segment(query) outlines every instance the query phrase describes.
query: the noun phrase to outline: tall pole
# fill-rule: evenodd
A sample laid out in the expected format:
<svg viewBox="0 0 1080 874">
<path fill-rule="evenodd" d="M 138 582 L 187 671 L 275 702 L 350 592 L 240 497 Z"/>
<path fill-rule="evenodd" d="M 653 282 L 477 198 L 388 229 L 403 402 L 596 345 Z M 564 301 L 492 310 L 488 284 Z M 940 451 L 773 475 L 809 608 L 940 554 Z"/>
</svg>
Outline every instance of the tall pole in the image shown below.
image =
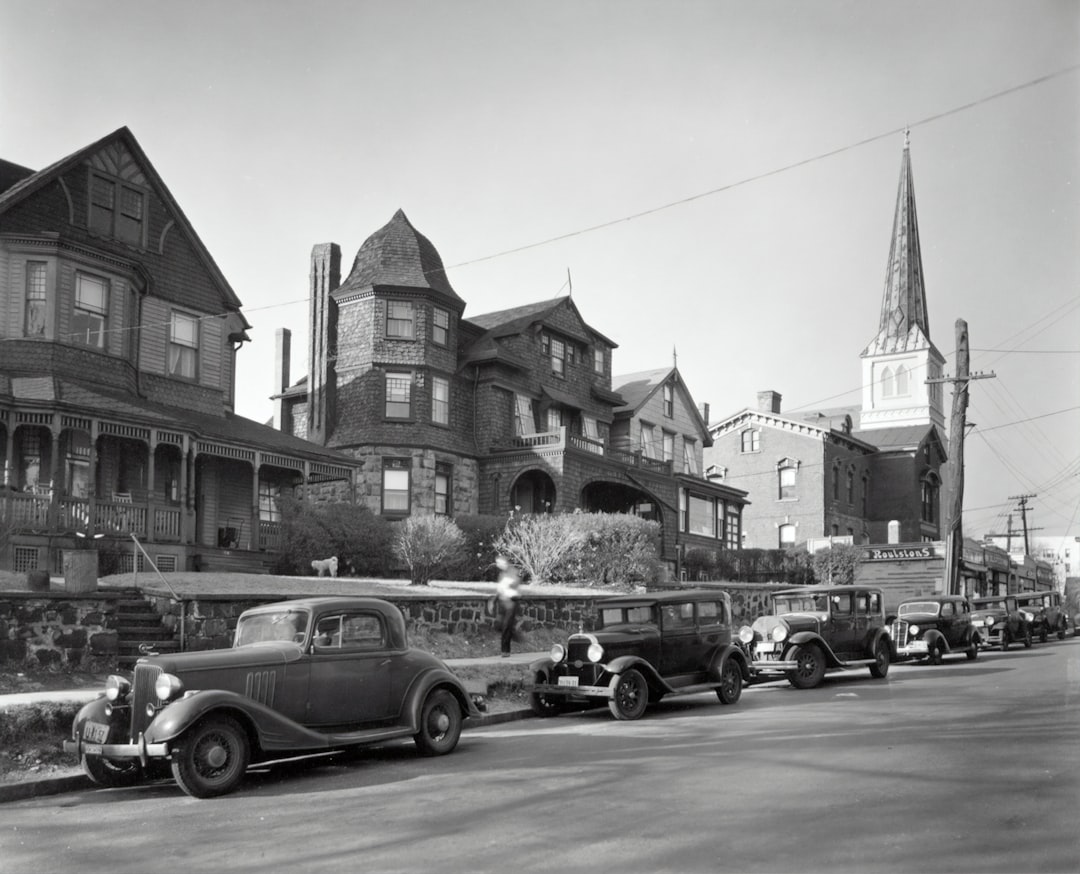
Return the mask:
<svg viewBox="0 0 1080 874">
<path fill-rule="evenodd" d="M 950 424 L 951 445 L 946 470 L 951 489 L 946 530 L 945 588 L 948 594 L 961 594 L 960 567 L 963 548 L 962 515 L 964 484 L 964 444 L 966 428 L 966 412 L 968 404 L 968 385 L 971 380 L 992 377 L 996 374 L 971 374 L 967 322 L 957 318 L 955 325 L 956 353 L 956 377 L 928 380 L 927 383 L 948 382 L 953 383 L 953 397 Z"/>
</svg>

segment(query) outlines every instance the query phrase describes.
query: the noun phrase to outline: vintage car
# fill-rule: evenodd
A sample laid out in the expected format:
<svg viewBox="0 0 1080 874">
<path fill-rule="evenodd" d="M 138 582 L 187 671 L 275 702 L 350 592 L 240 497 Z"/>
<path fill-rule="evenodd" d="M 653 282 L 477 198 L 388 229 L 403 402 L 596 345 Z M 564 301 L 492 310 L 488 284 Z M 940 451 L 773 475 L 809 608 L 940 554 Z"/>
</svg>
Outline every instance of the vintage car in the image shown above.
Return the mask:
<svg viewBox="0 0 1080 874">
<path fill-rule="evenodd" d="M 78 756 L 89 778 L 102 786 L 118 787 L 170 774 L 187 794 L 200 798 L 223 795 L 237 786 L 251 763 L 411 737 L 422 754 L 434 756 L 451 752 L 458 743 L 464 716 L 477 716 L 479 711 L 461 682 L 438 658 L 407 646 L 404 616 L 396 606 L 378 598 L 334 597 L 292 600 L 248 609 L 238 619 L 231 649 L 147 656 L 137 660 L 132 678 L 109 676 L 104 695 L 80 709 L 63 749 Z"/>
<path fill-rule="evenodd" d="M 969 661 L 977 659 L 980 643 L 980 634 L 972 622 L 972 609 L 967 599 L 960 596 L 935 596 L 906 601 L 899 605 L 896 618 L 891 625 L 891 636 L 897 660 L 924 659 L 933 664 L 941 664 L 946 654 L 963 652 Z"/>
<path fill-rule="evenodd" d="M 1032 647 L 1032 632 L 1031 623 L 1034 614 L 1020 608 L 1014 595 L 979 597 L 971 600 L 973 611 L 972 618 L 973 624 L 980 629 L 982 647 L 1000 647 L 1001 651 L 1007 651 L 1013 643 L 1023 642 L 1026 648 Z"/>
<path fill-rule="evenodd" d="M 607 703 L 613 717 L 622 720 L 640 719 L 650 702 L 656 702 L 666 695 L 687 694 L 713 690 L 722 704 L 734 704 L 740 699 L 743 683 L 750 677 L 745 655 L 732 640 L 732 615 L 729 595 L 719 590 L 683 590 L 664 593 L 620 596 L 605 600 L 598 605 L 594 631 L 571 634 L 565 646 L 556 643 L 548 657 L 531 665 L 535 680 L 529 697 L 533 712 L 540 716 L 554 716 L 569 709 Z"/>
<path fill-rule="evenodd" d="M 1056 591 L 1043 591 L 1041 592 L 1018 593 L 1015 597 L 1019 608 L 1033 614 L 1032 629 L 1033 636 L 1038 636 L 1040 642 L 1047 642 L 1049 635 L 1055 633 L 1060 641 L 1065 639 L 1068 628 L 1068 617 L 1062 603 L 1061 593 Z"/>
<path fill-rule="evenodd" d="M 883 595 L 880 589 L 855 585 L 807 586 L 779 591 L 772 595 L 772 614 L 760 617 L 751 625 L 740 629 L 739 638 L 752 660 L 751 671 L 756 682 L 785 677 L 797 689 L 810 689 L 821 683 L 827 671 L 868 667 L 872 677 L 883 678 L 887 675 L 892 655 L 892 644 L 884 612 Z"/>
</svg>

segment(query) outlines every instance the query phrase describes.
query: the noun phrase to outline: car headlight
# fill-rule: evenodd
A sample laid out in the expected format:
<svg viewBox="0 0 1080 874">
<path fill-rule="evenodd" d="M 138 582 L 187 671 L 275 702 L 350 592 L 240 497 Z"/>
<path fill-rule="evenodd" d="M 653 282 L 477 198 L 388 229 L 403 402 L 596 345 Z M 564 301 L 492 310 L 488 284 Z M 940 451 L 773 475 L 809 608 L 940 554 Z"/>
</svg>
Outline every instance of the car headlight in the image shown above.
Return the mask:
<svg viewBox="0 0 1080 874">
<path fill-rule="evenodd" d="M 788 633 L 788 629 L 786 625 L 777 625 L 772 631 L 770 636 L 774 642 L 781 642 L 786 639 Z"/>
<path fill-rule="evenodd" d="M 910 635 L 914 636 L 918 635 L 920 629 L 918 625 L 913 624 L 909 626 L 909 631 Z"/>
<path fill-rule="evenodd" d="M 554 644 L 551 649 L 549 655 L 553 662 L 558 663 L 564 659 L 565 653 L 565 648 L 560 644 Z"/>
<path fill-rule="evenodd" d="M 586 653 L 588 659 L 592 662 L 597 663 L 601 662 L 604 656 L 604 647 L 598 643 L 592 643 L 588 648 Z"/>
<path fill-rule="evenodd" d="M 155 681 L 154 692 L 158 699 L 162 701 L 167 701 L 177 696 L 183 690 L 183 684 L 179 677 L 166 673 L 161 673 Z"/>
<path fill-rule="evenodd" d="M 1022 617 L 1025 621 L 1030 622 L 1034 620 L 1034 615 L 1026 611 L 1020 611 Z"/>
<path fill-rule="evenodd" d="M 131 688 L 130 683 L 126 678 L 116 675 L 110 675 L 107 679 L 105 685 L 105 695 L 108 701 L 113 702 L 122 701 L 127 698 Z"/>
<path fill-rule="evenodd" d="M 739 630 L 738 635 L 740 641 L 746 645 L 754 641 L 754 633 L 752 627 L 744 624 Z"/>
</svg>

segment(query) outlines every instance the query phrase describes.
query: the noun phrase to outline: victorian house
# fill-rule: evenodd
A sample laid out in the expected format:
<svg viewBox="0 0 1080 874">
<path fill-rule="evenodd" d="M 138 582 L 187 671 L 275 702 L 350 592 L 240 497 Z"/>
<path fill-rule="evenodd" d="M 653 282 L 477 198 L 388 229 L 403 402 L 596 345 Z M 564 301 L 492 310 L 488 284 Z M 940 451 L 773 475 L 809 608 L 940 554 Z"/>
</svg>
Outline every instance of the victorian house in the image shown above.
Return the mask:
<svg viewBox="0 0 1080 874">
<path fill-rule="evenodd" d="M 20 571 L 38 568 L 60 569 L 62 552 L 88 536 L 121 545 L 134 560 L 133 534 L 161 569 L 177 570 L 218 565 L 247 569 L 263 567 L 278 541 L 275 497 L 284 489 L 330 483 L 349 495 L 356 463 L 350 458 L 235 414 L 235 357 L 249 334 L 240 301 L 130 131 L 124 127 L 38 172 L 0 160 L 0 448 L 4 490 L 0 503 L 5 537 L 4 566 Z"/>
<path fill-rule="evenodd" d="M 310 281 L 310 338 L 306 376 L 291 384 L 286 364 L 291 356 L 289 331 L 280 331 L 276 421 L 285 432 L 352 456 L 361 466 L 356 493 L 374 511 L 394 520 L 413 514 L 497 514 L 590 511 L 633 513 L 661 522 L 664 558 L 674 567 L 685 522 L 679 513 L 683 495 L 707 496 L 723 519 L 703 537 L 736 543 L 744 493 L 710 485 L 701 474 L 701 451 L 710 438 L 676 370 L 625 383 L 626 392 L 612 388 L 612 359 L 616 344 L 587 322 L 569 295 L 465 318 L 465 302 L 450 284 L 437 250 L 400 211 L 364 242 L 343 279 L 338 244 L 319 244 L 312 251 Z M 642 443 L 644 418 L 656 436 Z"/>
<path fill-rule="evenodd" d="M 942 468 L 947 457 L 941 378 L 944 358 L 931 341 L 909 149 L 905 141 L 878 331 L 862 353 L 862 405 L 800 414 L 783 414 L 779 392 L 759 392 L 757 407 L 740 410 L 709 426 L 713 444 L 706 452 L 707 476 L 748 491 L 751 504 L 744 517 L 744 547 L 783 548 L 822 538 L 840 538 L 857 544 L 938 541 L 945 536 L 941 516 Z"/>
</svg>

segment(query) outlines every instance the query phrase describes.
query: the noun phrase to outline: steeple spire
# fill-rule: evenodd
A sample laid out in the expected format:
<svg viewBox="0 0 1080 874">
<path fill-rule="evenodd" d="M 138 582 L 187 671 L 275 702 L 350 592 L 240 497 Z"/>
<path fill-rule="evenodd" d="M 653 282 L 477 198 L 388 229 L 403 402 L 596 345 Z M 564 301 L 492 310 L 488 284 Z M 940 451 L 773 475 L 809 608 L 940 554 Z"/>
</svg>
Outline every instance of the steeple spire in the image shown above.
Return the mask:
<svg viewBox="0 0 1080 874">
<path fill-rule="evenodd" d="M 878 335 L 866 350 L 872 354 L 924 347 L 930 340 L 930 336 L 910 152 L 910 131 L 905 131 L 904 147 L 883 296 Z"/>
</svg>

